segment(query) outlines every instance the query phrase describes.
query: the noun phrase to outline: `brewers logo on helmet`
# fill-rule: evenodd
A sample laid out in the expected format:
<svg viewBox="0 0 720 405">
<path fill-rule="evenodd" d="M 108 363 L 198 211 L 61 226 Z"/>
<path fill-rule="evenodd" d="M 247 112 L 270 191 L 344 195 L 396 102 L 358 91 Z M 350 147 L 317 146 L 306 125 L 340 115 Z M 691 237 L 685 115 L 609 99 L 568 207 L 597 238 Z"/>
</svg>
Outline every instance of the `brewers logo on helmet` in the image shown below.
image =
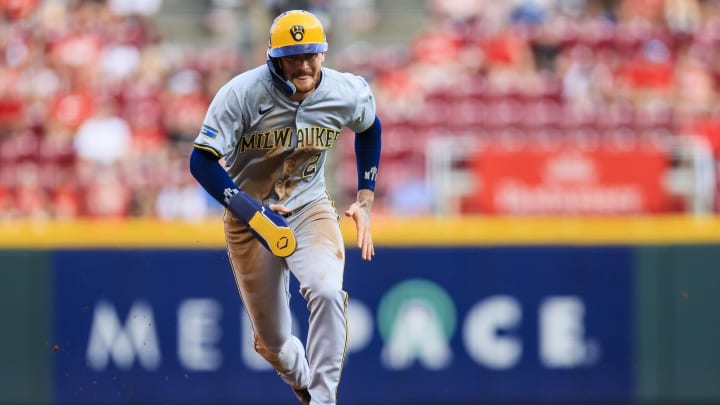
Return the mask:
<svg viewBox="0 0 720 405">
<path fill-rule="evenodd" d="M 326 52 L 328 47 L 324 30 L 321 23 L 317 17 L 311 13 L 303 10 L 292 10 L 280 14 L 274 21 L 270 29 L 270 37 L 268 47 L 268 53 L 271 58 L 275 58 L 300 54 Z"/>
</svg>

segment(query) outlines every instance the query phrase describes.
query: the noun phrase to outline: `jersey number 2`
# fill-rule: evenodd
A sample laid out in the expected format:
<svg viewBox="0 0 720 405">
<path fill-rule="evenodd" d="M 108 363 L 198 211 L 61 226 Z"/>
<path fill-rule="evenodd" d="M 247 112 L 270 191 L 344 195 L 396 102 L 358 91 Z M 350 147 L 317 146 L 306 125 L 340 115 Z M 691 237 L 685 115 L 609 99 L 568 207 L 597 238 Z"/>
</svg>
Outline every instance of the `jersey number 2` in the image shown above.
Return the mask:
<svg viewBox="0 0 720 405">
<path fill-rule="evenodd" d="M 318 167 L 318 162 L 321 156 L 321 152 L 319 152 L 315 154 L 309 159 L 307 164 L 303 170 L 302 175 L 303 178 L 311 177 L 312 176 L 317 172 Z"/>
</svg>

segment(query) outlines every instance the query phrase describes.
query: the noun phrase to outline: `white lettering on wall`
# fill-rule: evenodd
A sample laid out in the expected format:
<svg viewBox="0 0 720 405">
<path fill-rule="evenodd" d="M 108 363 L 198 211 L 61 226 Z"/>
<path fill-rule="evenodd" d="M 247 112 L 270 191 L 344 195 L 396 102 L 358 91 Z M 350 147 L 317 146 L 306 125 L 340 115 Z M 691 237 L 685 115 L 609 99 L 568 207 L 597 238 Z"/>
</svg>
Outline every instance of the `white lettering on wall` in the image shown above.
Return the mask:
<svg viewBox="0 0 720 405">
<path fill-rule="evenodd" d="M 382 363 L 389 369 L 397 370 L 409 368 L 416 360 L 425 367 L 429 369 L 443 369 L 451 362 L 452 353 L 448 345 L 448 339 L 444 334 L 441 321 L 432 307 L 422 300 L 413 299 L 407 301 L 400 309 L 381 353 Z"/>
<path fill-rule="evenodd" d="M 518 327 L 522 319 L 522 313 L 520 304 L 515 298 L 500 295 L 489 297 L 474 305 L 469 312 L 464 325 L 463 334 L 464 343 L 470 357 L 480 364 L 492 369 L 502 370 L 511 368 L 519 362 L 522 354 L 522 343 L 517 337 L 510 335 L 509 331 Z"/>
<path fill-rule="evenodd" d="M 111 359 L 118 368 L 125 370 L 132 368 L 136 357 L 143 368 L 150 370 L 157 369 L 161 362 L 161 355 L 158 342 L 152 308 L 143 301 L 136 301 L 129 310 L 124 326 L 122 325 L 115 309 L 112 304 L 106 301 L 100 301 L 95 307 L 86 354 L 88 366 L 95 370 L 104 370 Z"/>
<path fill-rule="evenodd" d="M 371 312 L 365 304 L 357 300 L 350 299 L 348 302 L 347 314 L 348 334 L 348 345 L 347 349 L 348 353 L 360 351 L 368 345 L 372 339 L 373 335 L 373 324 L 374 320 Z"/>
<path fill-rule="evenodd" d="M 597 361 L 598 353 L 598 348 L 595 343 L 586 341 L 584 323 L 585 307 L 581 298 L 572 296 L 544 298 L 539 308 L 540 331 L 539 329 L 540 360 L 547 368 L 570 368 L 585 365 Z"/>
<path fill-rule="evenodd" d="M 186 299 L 180 303 L 177 314 L 178 324 L 178 355 L 180 363 L 187 369 L 195 371 L 211 371 L 219 369 L 222 363 L 222 353 L 216 346 L 222 335 L 220 320 L 222 316 L 222 308 L 218 302 L 212 299 Z"/>
</svg>

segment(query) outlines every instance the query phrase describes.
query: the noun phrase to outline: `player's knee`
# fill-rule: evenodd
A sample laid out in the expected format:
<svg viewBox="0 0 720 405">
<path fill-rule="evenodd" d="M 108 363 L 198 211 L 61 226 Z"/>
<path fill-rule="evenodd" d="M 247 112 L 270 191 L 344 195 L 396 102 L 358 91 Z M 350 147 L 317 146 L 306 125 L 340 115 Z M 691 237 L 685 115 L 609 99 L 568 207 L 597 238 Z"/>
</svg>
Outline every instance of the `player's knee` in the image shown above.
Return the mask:
<svg viewBox="0 0 720 405">
<path fill-rule="evenodd" d="M 344 300 L 345 292 L 339 287 L 326 283 L 322 283 L 317 285 L 307 287 L 303 289 L 302 293 L 307 302 L 313 301 L 328 302 L 339 302 Z"/>
<path fill-rule="evenodd" d="M 264 358 L 270 361 L 277 358 L 278 355 L 281 351 L 284 345 L 288 338 L 283 338 L 279 337 L 272 338 L 260 339 L 256 338 L 254 345 L 255 351 L 259 354 Z"/>
</svg>

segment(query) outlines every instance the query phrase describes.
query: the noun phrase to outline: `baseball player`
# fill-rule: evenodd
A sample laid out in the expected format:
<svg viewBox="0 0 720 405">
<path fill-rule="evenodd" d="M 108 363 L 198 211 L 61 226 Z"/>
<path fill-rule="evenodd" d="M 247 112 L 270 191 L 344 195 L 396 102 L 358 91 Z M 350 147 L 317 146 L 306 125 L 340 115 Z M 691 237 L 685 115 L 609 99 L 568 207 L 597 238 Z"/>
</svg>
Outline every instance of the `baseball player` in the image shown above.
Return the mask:
<svg viewBox="0 0 720 405">
<path fill-rule="evenodd" d="M 303 404 L 334 404 L 345 355 L 347 338 L 346 309 L 348 296 L 343 287 L 345 252 L 336 209 L 326 190 L 324 168 L 328 151 L 334 146 L 345 126 L 355 132 L 355 150 L 358 172 L 358 197 L 344 213 L 355 221 L 362 260 L 370 261 L 375 253 L 370 230 L 370 217 L 381 147 L 381 129 L 372 92 L 365 80 L 358 76 L 322 67 L 328 46 L 322 24 L 313 14 L 298 9 L 280 14 L 272 23 L 266 64 L 240 74 L 224 85 L 212 100 L 190 157 L 190 171 L 206 191 L 225 206 L 224 225 L 228 254 L 239 293 L 252 323 L 256 351 L 271 364 Z M 301 293 L 309 310 L 309 329 L 305 345 L 291 333 L 289 273 L 298 279 Z M 225 167 L 219 164 L 224 157 Z"/>
</svg>

